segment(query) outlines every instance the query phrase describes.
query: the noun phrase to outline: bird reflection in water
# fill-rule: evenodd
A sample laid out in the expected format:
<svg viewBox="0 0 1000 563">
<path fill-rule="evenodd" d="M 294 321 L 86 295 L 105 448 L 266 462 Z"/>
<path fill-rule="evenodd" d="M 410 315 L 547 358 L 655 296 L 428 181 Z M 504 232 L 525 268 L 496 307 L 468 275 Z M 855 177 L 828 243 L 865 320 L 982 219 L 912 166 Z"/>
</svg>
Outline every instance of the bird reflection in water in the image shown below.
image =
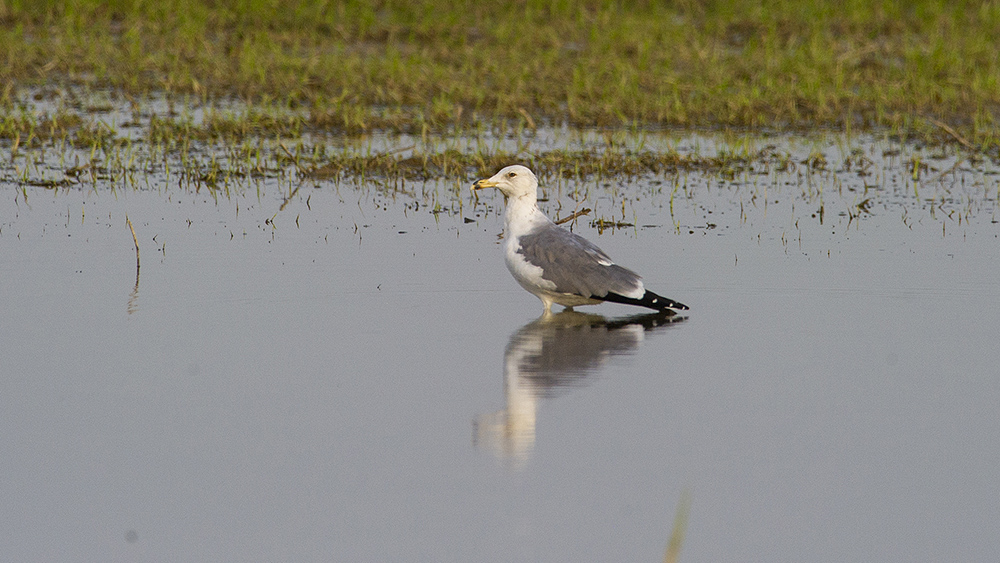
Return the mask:
<svg viewBox="0 0 1000 563">
<path fill-rule="evenodd" d="M 474 422 L 474 445 L 492 450 L 495 455 L 519 467 L 527 460 L 534 446 L 537 409 L 541 399 L 554 397 L 562 390 L 583 384 L 584 380 L 602 366 L 609 357 L 630 354 L 636 351 L 647 334 L 683 321 L 687 318 L 669 312 L 630 316 L 614 319 L 567 310 L 556 314 L 547 314 L 524 326 L 512 335 L 505 350 L 503 368 L 506 406 L 503 410 L 477 416 Z"/>
</svg>

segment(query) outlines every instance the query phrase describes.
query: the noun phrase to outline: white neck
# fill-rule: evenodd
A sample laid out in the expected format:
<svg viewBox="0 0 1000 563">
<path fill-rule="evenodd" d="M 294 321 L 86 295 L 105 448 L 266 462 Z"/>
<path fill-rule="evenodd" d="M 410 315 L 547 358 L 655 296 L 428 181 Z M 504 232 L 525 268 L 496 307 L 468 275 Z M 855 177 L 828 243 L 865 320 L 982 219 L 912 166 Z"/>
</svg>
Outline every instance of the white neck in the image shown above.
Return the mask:
<svg viewBox="0 0 1000 563">
<path fill-rule="evenodd" d="M 508 198 L 506 211 L 504 217 L 505 233 L 512 238 L 528 233 L 540 224 L 551 222 L 541 211 L 537 206 L 537 197 L 533 194 L 526 194 L 517 198 Z"/>
</svg>

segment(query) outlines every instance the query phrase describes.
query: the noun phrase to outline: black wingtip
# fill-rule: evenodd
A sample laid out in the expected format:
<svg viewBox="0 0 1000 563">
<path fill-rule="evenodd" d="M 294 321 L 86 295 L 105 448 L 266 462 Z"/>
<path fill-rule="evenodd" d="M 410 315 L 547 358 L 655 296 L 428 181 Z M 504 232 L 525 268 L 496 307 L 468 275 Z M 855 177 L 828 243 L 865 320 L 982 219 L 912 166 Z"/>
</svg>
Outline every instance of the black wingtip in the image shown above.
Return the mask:
<svg viewBox="0 0 1000 563">
<path fill-rule="evenodd" d="M 610 292 L 606 296 L 599 298 L 605 301 L 645 307 L 658 311 L 689 310 L 689 307 L 672 299 L 666 298 L 647 290 L 641 298 L 637 299 Z"/>
</svg>

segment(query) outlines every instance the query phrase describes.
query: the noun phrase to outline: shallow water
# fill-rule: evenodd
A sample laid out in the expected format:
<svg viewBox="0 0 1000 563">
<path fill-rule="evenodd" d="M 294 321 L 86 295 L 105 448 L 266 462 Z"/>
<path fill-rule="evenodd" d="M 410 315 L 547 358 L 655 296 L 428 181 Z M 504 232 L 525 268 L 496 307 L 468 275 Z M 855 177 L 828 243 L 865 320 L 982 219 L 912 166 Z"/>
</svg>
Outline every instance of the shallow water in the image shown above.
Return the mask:
<svg viewBox="0 0 1000 563">
<path fill-rule="evenodd" d="M 849 173 L 832 154 L 830 172 L 747 172 L 730 179 L 697 176 L 636 178 L 609 191 L 590 186 L 592 213 L 637 225 L 601 233 L 581 220 L 574 227 L 624 265 L 640 271 L 650 288 L 692 306 L 677 322 L 627 318 L 639 311 L 608 304 L 540 321 L 541 305 L 506 273 L 497 245 L 502 201 L 496 196 L 467 197 L 438 213 L 407 195 L 327 183 L 303 187 L 285 205 L 289 187 L 272 179 L 220 198 L 159 185 L 139 190 L 84 185 L 56 190 L 4 185 L 0 216 L 2 287 L 0 455 L 0 550 L 11 560 L 310 560 L 363 561 L 661 561 L 683 496 L 690 497 L 681 561 L 990 560 L 1000 549 L 996 484 L 1000 479 L 1000 348 L 995 343 L 1000 317 L 1000 226 L 997 222 L 997 174 L 960 163 L 954 174 L 913 182 L 902 158 L 873 145 L 874 175 Z M 548 212 L 565 216 L 575 206 L 570 186 L 546 190 Z M 422 185 L 422 193 L 445 193 L 468 177 Z M 139 278 L 126 212 L 135 229 L 140 250 Z M 935 166 L 945 172 L 956 162 L 946 157 Z"/>
</svg>

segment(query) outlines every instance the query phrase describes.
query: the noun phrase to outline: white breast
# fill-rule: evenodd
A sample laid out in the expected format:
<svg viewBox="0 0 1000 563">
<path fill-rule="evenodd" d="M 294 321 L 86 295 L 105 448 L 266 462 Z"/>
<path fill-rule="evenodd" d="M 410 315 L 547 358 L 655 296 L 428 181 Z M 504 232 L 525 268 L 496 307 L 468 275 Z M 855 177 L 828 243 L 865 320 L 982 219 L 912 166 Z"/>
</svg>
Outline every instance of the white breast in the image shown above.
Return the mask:
<svg viewBox="0 0 1000 563">
<path fill-rule="evenodd" d="M 504 245 L 504 256 L 505 262 L 510 272 L 520 285 L 533 294 L 539 295 L 541 291 L 555 291 L 555 284 L 543 278 L 543 268 L 530 264 L 519 251 L 520 245 L 515 237 L 508 237 Z"/>
</svg>

